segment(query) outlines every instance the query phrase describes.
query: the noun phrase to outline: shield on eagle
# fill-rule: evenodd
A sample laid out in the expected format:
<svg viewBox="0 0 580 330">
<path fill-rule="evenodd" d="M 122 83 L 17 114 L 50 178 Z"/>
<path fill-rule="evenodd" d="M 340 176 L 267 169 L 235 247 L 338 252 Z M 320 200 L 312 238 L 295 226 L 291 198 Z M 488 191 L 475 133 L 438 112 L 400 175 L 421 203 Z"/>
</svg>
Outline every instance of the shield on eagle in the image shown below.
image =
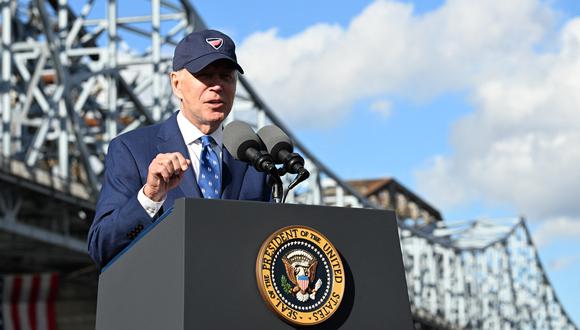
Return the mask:
<svg viewBox="0 0 580 330">
<path fill-rule="evenodd" d="M 309 285 L 309 278 L 308 276 L 300 275 L 302 276 L 297 276 L 297 279 L 298 285 L 302 291 L 306 291 Z"/>
</svg>

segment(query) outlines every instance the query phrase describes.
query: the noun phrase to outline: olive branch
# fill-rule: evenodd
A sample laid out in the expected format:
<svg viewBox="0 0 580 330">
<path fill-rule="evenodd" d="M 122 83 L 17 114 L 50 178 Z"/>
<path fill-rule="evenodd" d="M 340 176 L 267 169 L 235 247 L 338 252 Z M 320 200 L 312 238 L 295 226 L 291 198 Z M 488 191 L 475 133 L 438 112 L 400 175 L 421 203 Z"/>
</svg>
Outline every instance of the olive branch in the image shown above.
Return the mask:
<svg viewBox="0 0 580 330">
<path fill-rule="evenodd" d="M 288 281 L 285 275 L 282 275 L 281 278 L 281 283 L 283 291 L 287 294 L 290 294 L 292 291 L 292 287 Z"/>
</svg>

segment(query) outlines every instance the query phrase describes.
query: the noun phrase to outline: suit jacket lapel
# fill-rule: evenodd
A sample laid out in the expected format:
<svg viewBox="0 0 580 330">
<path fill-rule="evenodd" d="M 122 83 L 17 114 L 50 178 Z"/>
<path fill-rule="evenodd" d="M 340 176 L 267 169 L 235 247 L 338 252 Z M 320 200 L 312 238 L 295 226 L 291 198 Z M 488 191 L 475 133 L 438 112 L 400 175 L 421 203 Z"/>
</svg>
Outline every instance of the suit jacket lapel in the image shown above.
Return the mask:
<svg viewBox="0 0 580 330">
<path fill-rule="evenodd" d="M 176 111 L 170 119 L 161 124 L 158 137 L 161 141 L 157 146 L 159 153 L 163 153 L 180 152 L 185 157 L 189 159 L 190 155 L 185 144 L 176 119 L 177 113 Z M 170 192 L 168 199 L 171 197 L 174 199 L 181 197 L 189 197 L 200 198 L 202 196 L 195 178 L 195 173 L 191 165 L 185 173 L 179 186 L 182 194 L 178 194 L 175 189 Z"/>
<path fill-rule="evenodd" d="M 234 159 L 233 157 L 226 148 L 222 148 L 222 194 L 221 199 L 238 199 L 241 189 L 244 176 L 248 166 L 248 164 L 244 162 Z"/>
<path fill-rule="evenodd" d="M 221 199 L 238 199 L 241 189 L 243 181 L 248 165 L 247 163 L 234 159 L 227 149 L 223 147 L 222 152 L 222 190 Z M 161 124 L 158 136 L 160 140 L 157 147 L 159 153 L 181 152 L 184 157 L 189 157 L 189 152 L 185 144 L 176 119 L 177 111 L 168 120 Z M 168 194 L 167 202 L 172 205 L 174 200 L 181 197 L 203 198 L 196 179 L 193 166 L 191 166 L 184 174 L 184 176 L 179 186 L 180 190 L 174 189 Z"/>
</svg>

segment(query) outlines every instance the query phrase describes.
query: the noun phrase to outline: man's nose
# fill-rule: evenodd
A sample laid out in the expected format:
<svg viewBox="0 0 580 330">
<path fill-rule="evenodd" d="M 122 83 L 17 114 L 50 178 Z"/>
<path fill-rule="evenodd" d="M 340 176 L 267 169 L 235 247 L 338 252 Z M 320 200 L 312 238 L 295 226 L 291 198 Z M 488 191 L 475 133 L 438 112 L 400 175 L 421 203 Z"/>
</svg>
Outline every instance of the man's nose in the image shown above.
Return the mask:
<svg viewBox="0 0 580 330">
<path fill-rule="evenodd" d="M 222 90 L 223 88 L 223 82 L 218 75 L 215 75 L 211 77 L 211 78 L 208 82 L 208 86 L 213 90 Z"/>
</svg>

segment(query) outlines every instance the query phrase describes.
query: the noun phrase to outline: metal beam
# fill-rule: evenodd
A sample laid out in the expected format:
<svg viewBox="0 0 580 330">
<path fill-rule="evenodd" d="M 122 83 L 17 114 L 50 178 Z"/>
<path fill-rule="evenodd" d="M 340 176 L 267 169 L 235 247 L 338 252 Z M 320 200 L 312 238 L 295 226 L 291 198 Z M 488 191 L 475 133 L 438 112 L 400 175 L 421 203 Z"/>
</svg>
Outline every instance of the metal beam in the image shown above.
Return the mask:
<svg viewBox="0 0 580 330">
<path fill-rule="evenodd" d="M 80 253 L 86 253 L 87 249 L 86 242 L 70 237 L 64 236 L 48 230 L 41 229 L 37 227 L 21 223 L 17 221 L 9 221 L 4 218 L 0 218 L 0 230 L 33 239 L 53 245 L 65 248 Z"/>
<path fill-rule="evenodd" d="M 0 138 L 2 139 L 1 154 L 7 159 L 11 154 L 11 136 L 10 132 L 11 114 L 10 93 L 11 89 L 11 85 L 10 81 L 12 77 L 12 54 L 11 50 L 12 38 L 12 23 L 11 0 L 0 0 L 0 7 L 2 18 L 2 35 L 0 48 L 2 61 L 1 66 L 0 94 L 1 98 L 0 102 L 1 102 L 0 112 L 2 113 L 2 122 L 0 126 Z"/>
</svg>

